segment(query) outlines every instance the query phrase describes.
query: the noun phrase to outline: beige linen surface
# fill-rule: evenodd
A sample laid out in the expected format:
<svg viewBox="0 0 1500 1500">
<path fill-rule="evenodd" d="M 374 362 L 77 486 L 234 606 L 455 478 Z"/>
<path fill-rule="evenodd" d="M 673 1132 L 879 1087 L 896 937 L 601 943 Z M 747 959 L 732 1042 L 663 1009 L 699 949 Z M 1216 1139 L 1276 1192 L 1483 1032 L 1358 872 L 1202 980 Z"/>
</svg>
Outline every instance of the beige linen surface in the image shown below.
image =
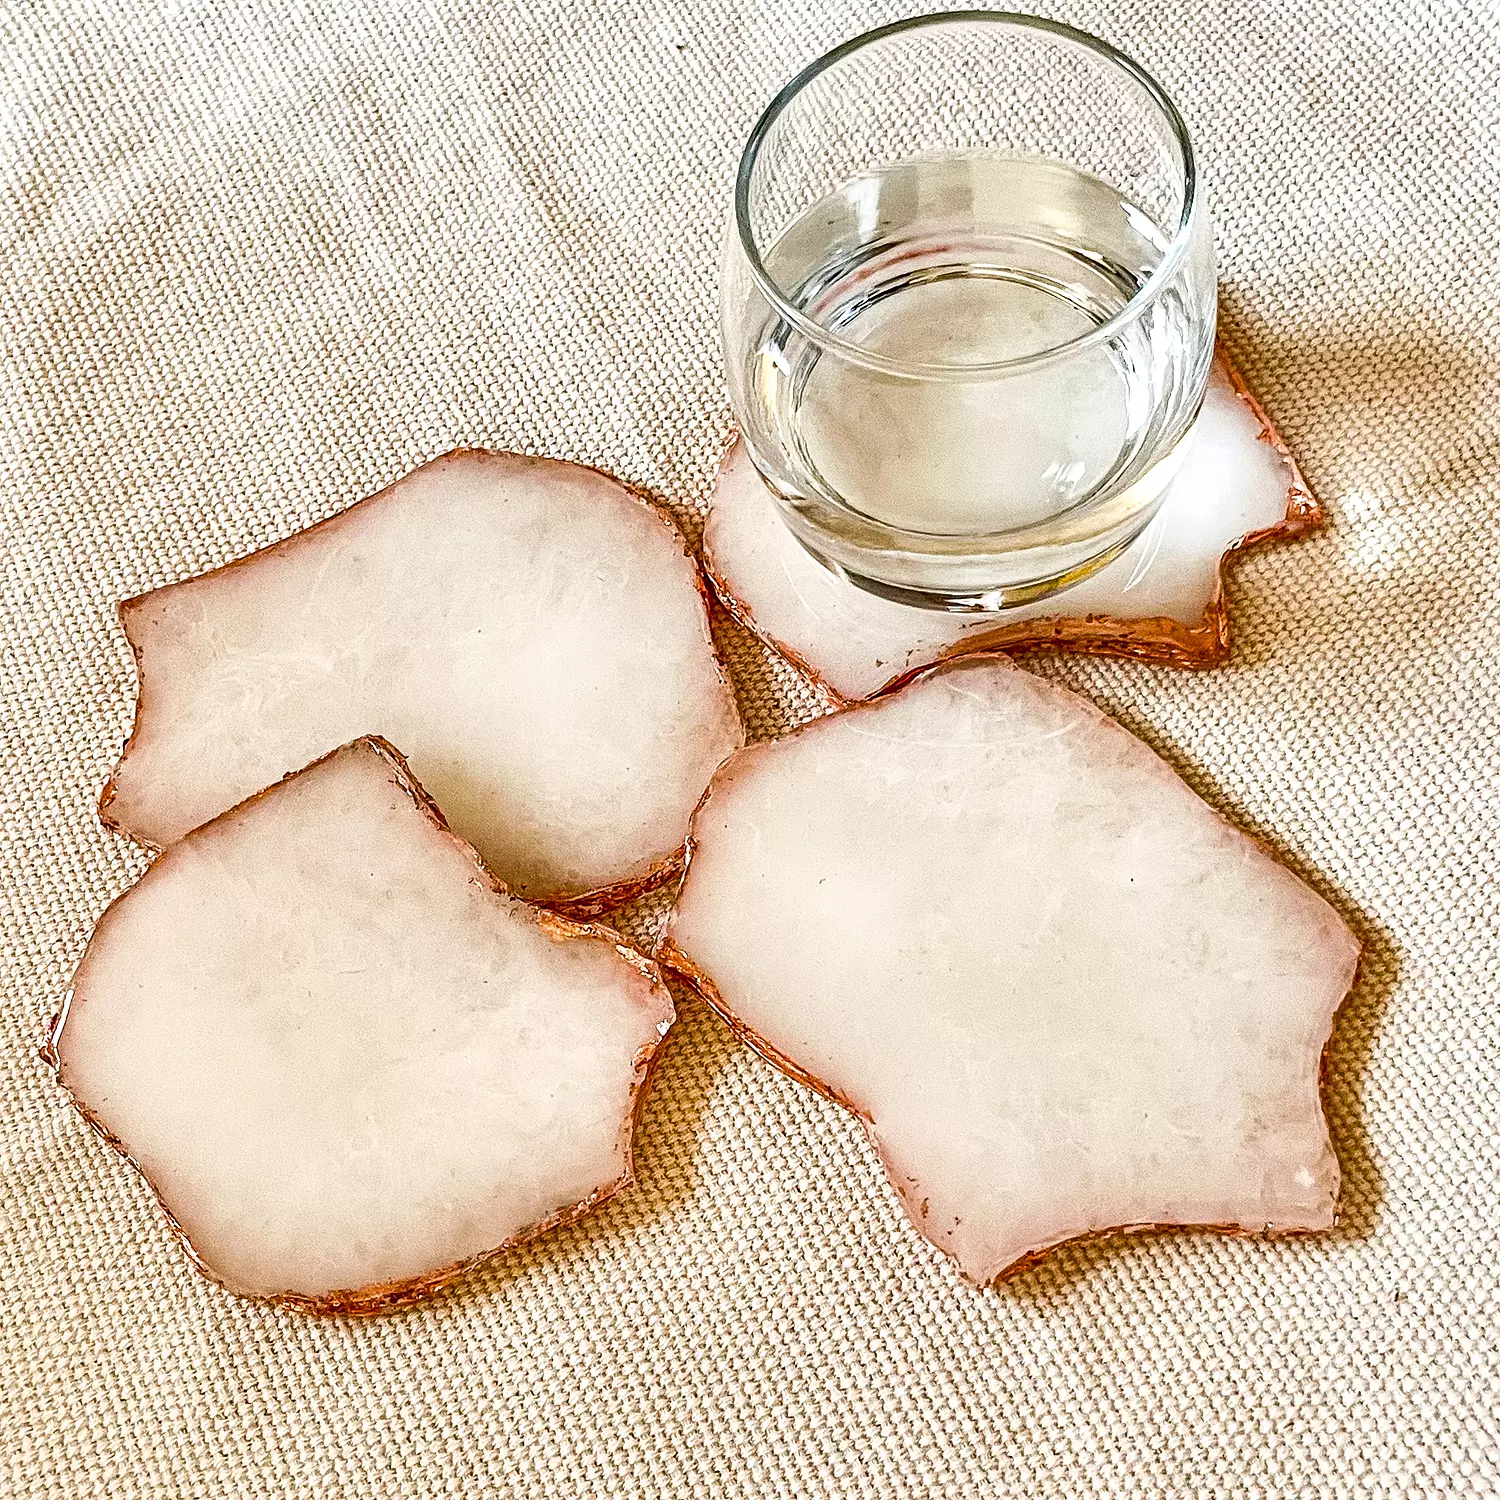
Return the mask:
<svg viewBox="0 0 1500 1500">
<path fill-rule="evenodd" d="M 143 1188 L 70 1113 L 35 1052 L 95 917 L 144 862 L 96 823 L 93 799 L 127 727 L 134 679 L 111 603 L 283 536 L 460 443 L 524 448 L 601 463 L 696 515 L 726 426 L 713 312 L 719 227 L 736 147 L 775 86 L 824 45 L 911 8 L 846 0 L 745 3 L 320 0 L 65 4 L 8 0 L 0 16 L 0 382 L 3 1028 L 0 1050 L 0 1485 L 36 1497 L 1488 1495 L 1500 1487 L 1496 869 L 1500 448 L 1500 25 L 1493 2 L 1061 0 L 1052 10 L 1134 50 L 1182 99 L 1213 187 L 1229 343 L 1331 509 L 1331 530 L 1237 569 L 1233 668 L 1199 676 L 1109 662 L 1046 664 L 1156 743 L 1213 800 L 1274 844 L 1360 926 L 1369 959 L 1332 1051 L 1332 1121 L 1346 1176 L 1346 1227 L 1325 1239 L 1271 1244 L 1182 1235 L 1071 1249 L 1001 1292 L 975 1293 L 908 1228 L 853 1122 L 750 1055 L 698 1007 L 686 1007 L 644 1124 L 638 1188 L 591 1221 L 478 1276 L 454 1297 L 385 1321 L 315 1321 L 233 1300 L 191 1272 Z M 812 708 L 758 650 L 726 631 L 752 732 L 765 734 Z"/>
</svg>

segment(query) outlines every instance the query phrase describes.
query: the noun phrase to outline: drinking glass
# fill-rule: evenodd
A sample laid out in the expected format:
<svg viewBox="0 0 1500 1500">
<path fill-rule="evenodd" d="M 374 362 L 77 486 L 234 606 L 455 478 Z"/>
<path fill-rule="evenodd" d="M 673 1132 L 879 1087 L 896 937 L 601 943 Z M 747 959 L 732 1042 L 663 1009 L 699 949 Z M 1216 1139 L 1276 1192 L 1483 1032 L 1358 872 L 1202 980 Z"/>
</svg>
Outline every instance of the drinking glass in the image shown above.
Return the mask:
<svg viewBox="0 0 1500 1500">
<path fill-rule="evenodd" d="M 1088 576 L 1123 550 L 1155 514 L 1203 396 L 1214 346 L 1216 285 L 1211 237 L 1185 124 L 1165 92 L 1141 67 L 1105 42 L 1052 20 L 1004 12 L 956 11 L 904 20 L 857 37 L 813 62 L 779 92 L 752 131 L 739 164 L 721 282 L 722 331 L 731 400 L 747 448 L 793 534 L 818 559 L 862 588 L 902 601 L 948 610 L 993 610 L 1039 598 Z"/>
</svg>

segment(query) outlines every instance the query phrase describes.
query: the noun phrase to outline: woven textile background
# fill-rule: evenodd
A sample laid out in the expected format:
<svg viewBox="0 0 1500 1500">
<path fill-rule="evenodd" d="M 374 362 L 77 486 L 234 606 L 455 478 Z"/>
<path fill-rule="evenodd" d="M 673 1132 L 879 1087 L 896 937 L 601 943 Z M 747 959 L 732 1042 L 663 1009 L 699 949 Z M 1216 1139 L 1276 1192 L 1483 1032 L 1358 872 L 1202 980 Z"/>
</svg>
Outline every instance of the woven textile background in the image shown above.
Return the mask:
<svg viewBox="0 0 1500 1500">
<path fill-rule="evenodd" d="M 0 6 L 0 999 L 0 1488 L 31 1497 L 834 1496 L 838 1497 L 1492 1495 L 1500 1485 L 1500 1081 L 1500 790 L 1500 14 L 1491 0 L 1058 1 L 1051 10 L 1133 50 L 1182 100 L 1212 184 L 1229 343 L 1333 514 L 1329 531 L 1237 569 L 1234 666 L 1198 676 L 1117 663 L 1042 663 L 1157 744 L 1206 795 L 1274 844 L 1361 927 L 1369 961 L 1332 1053 L 1332 1123 L 1346 1174 L 1346 1226 L 1326 1239 L 1274 1244 L 1180 1235 L 1070 1249 L 1000 1293 L 968 1290 L 906 1224 L 853 1123 L 752 1056 L 700 1008 L 686 1007 L 645 1120 L 636 1191 L 429 1307 L 379 1321 L 316 1321 L 235 1301 L 192 1274 L 144 1191 L 68 1110 L 35 1052 L 95 917 L 143 862 L 94 820 L 93 798 L 126 732 L 134 679 L 111 603 L 281 537 L 460 443 L 523 448 L 596 462 L 665 496 L 693 526 L 728 419 L 717 361 L 714 284 L 721 220 L 737 145 L 779 82 L 826 45 L 913 7 L 842 0 L 255 0 L 5 1 Z M 750 728 L 760 735 L 813 711 L 787 675 L 726 629 Z"/>
</svg>

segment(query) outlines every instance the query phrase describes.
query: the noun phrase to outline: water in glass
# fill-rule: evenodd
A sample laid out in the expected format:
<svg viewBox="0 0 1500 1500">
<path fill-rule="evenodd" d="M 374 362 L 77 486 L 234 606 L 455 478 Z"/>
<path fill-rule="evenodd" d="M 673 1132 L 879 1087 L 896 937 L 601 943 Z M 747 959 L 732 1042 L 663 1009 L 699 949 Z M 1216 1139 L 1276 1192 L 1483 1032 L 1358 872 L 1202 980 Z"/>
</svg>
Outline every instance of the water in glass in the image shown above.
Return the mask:
<svg viewBox="0 0 1500 1500">
<path fill-rule="evenodd" d="M 930 373 L 897 375 L 832 353 L 802 335 L 770 307 L 749 345 L 745 389 L 763 408 L 758 422 L 788 462 L 781 488 L 827 496 L 874 520 L 915 532 L 991 534 L 1056 518 L 1064 542 L 1067 513 L 1084 500 L 1123 484 L 1104 510 L 1091 509 L 1087 526 L 1099 534 L 1151 508 L 1176 466 L 1177 449 L 1161 454 L 1159 423 L 1181 411 L 1172 391 L 1202 380 L 1203 338 L 1171 288 L 1148 315 L 1093 348 L 1013 374 L 979 368 L 1064 346 L 1109 320 L 1138 293 L 1167 250 L 1168 240 L 1153 220 L 1100 179 L 1056 159 L 983 151 L 922 156 L 854 178 L 794 219 L 765 254 L 767 271 L 805 316 L 871 353 Z"/>
</svg>

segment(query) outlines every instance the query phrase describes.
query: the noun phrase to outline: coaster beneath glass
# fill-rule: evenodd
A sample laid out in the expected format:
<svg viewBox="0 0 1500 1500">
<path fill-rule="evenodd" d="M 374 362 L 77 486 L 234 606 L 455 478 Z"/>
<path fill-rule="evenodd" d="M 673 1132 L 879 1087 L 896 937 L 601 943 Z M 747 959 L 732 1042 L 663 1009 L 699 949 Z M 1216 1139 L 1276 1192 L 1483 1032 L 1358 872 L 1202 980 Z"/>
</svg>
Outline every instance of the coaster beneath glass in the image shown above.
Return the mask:
<svg viewBox="0 0 1500 1500">
<path fill-rule="evenodd" d="M 1120 556 L 1082 583 L 1037 602 L 991 613 L 946 614 L 874 596 L 831 571 L 807 553 L 783 523 L 773 497 L 738 440 L 724 454 L 702 539 L 704 565 L 718 597 L 732 615 L 802 671 L 836 704 L 857 700 L 889 689 L 935 661 L 976 651 L 1045 648 L 1129 657 L 1184 667 L 1212 667 L 1228 659 L 1231 637 L 1223 583 L 1229 559 L 1254 545 L 1301 536 L 1322 524 L 1323 515 L 1294 458 L 1220 347 L 1184 461 L 1153 521 Z"/>
</svg>

